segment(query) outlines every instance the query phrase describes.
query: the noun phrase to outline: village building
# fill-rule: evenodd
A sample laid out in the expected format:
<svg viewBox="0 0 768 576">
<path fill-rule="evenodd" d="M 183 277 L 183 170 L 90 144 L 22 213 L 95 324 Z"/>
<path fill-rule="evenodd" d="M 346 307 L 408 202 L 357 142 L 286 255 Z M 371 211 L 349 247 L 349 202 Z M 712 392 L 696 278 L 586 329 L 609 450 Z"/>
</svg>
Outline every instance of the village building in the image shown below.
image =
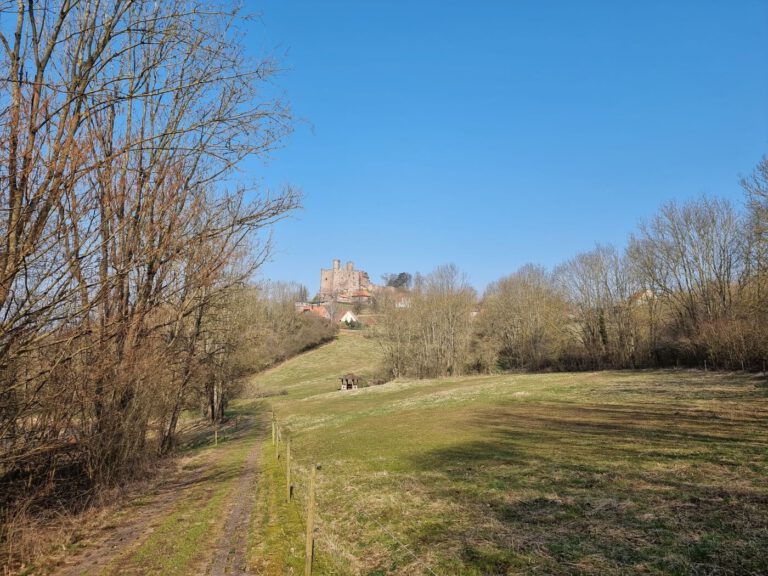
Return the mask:
<svg viewBox="0 0 768 576">
<path fill-rule="evenodd" d="M 359 323 L 359 318 L 350 310 L 346 310 L 339 320 L 339 322 L 349 325 L 355 325 Z"/>
<path fill-rule="evenodd" d="M 326 306 L 319 304 L 306 303 L 302 302 L 295 303 L 296 312 L 302 314 L 310 314 L 326 320 L 331 320 L 331 315 Z"/>
<path fill-rule="evenodd" d="M 295 309 L 298 314 L 309 314 L 336 323 L 350 325 L 355 325 L 360 324 L 359 318 L 352 310 L 342 309 L 333 309 L 337 307 L 333 303 L 317 304 L 301 302 L 295 303 Z"/>
</svg>

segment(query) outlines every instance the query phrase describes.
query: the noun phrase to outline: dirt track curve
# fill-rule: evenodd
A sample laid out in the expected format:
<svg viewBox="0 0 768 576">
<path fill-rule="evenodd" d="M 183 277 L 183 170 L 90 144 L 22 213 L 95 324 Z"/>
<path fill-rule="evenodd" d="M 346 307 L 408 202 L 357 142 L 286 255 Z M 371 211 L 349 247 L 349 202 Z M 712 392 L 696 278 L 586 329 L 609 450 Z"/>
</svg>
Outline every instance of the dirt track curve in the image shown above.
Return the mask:
<svg viewBox="0 0 768 576">
<path fill-rule="evenodd" d="M 159 481 L 154 490 L 155 494 L 147 504 L 115 525 L 99 532 L 81 552 L 64 560 L 62 564 L 51 573 L 57 576 L 76 576 L 108 573 L 114 575 L 123 573 L 119 565 L 120 559 L 127 557 L 142 544 L 173 510 L 185 490 L 199 482 L 217 454 L 215 452 L 179 460 L 175 471 Z M 211 576 L 247 576 L 248 536 L 252 519 L 253 503 L 258 474 L 259 452 L 259 439 L 253 439 L 240 476 L 225 505 L 223 526 L 218 541 L 212 544 L 208 558 L 206 573 Z M 234 437 L 242 437 L 255 427 L 259 431 L 263 430 L 262 421 L 258 417 L 242 419 L 234 431 Z M 124 573 L 135 574 L 135 570 Z M 194 462 L 194 466 L 184 465 Z"/>
</svg>

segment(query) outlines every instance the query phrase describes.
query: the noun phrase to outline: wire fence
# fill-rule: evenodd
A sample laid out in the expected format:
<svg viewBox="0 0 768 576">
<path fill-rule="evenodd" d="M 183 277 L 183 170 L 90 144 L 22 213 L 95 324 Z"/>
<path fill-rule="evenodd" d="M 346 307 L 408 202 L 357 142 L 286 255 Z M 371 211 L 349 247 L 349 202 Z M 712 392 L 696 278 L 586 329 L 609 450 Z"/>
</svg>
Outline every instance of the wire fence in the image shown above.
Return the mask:
<svg viewBox="0 0 768 576">
<path fill-rule="evenodd" d="M 294 506 L 299 515 L 306 533 L 305 562 L 305 576 L 312 576 L 315 565 L 315 544 L 318 539 L 318 525 L 326 525 L 316 503 L 317 484 L 316 479 L 318 472 L 322 473 L 321 465 L 313 463 L 308 469 L 297 464 L 294 459 L 295 455 L 290 436 L 286 429 L 281 426 L 273 411 L 272 416 L 272 443 L 275 449 L 274 454 L 286 478 L 287 485 L 285 497 L 290 505 Z M 363 513 L 365 506 L 359 495 L 354 493 L 341 500 L 341 507 L 350 511 L 362 525 L 373 524 L 392 541 L 396 550 L 401 551 L 424 569 L 430 575 L 437 576 L 436 572 L 410 547 L 374 516 Z M 342 543 L 338 542 L 329 533 L 322 533 L 322 538 L 332 549 L 343 549 Z"/>
</svg>

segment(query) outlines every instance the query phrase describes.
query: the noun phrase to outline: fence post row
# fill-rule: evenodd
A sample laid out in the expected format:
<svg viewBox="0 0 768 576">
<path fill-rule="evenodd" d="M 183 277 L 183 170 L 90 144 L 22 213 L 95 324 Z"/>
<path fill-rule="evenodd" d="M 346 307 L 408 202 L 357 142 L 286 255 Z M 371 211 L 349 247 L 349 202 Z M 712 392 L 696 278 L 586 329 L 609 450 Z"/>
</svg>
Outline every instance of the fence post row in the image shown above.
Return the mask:
<svg viewBox="0 0 768 576">
<path fill-rule="evenodd" d="M 291 441 L 289 436 L 286 440 L 286 474 L 287 496 L 287 501 L 290 502 L 292 498 L 293 488 L 291 482 Z"/>
<path fill-rule="evenodd" d="M 305 561 L 305 576 L 311 576 L 314 556 L 314 528 L 316 501 L 316 481 L 317 471 L 322 467 L 318 464 L 313 464 L 310 469 L 310 475 L 307 499 L 306 522 Z M 289 435 L 284 440 L 286 452 L 285 462 L 286 468 L 286 482 L 287 488 L 286 493 L 287 501 L 291 503 L 293 496 L 293 486 L 291 482 L 291 440 Z M 278 461 L 280 460 L 280 441 L 282 437 L 282 433 L 273 410 L 272 415 L 272 445 L 276 447 L 275 456 Z"/>
<path fill-rule="evenodd" d="M 307 498 L 306 519 L 305 564 L 304 576 L 311 576 L 314 558 L 314 531 L 316 500 L 316 489 L 317 471 L 321 469 L 321 465 L 316 463 L 310 467 L 310 474 Z M 286 467 L 287 503 L 292 502 L 294 487 L 291 483 L 291 438 L 289 434 L 284 440 L 286 453 L 285 462 Z M 408 547 L 404 544 L 384 526 L 374 518 L 373 520 L 399 547 L 403 549 L 427 570 L 430 574 L 437 576 L 435 572 Z M 282 433 L 273 411 L 272 431 L 273 437 L 273 444 L 277 447 L 275 455 L 279 463 L 280 458 L 279 445 Z"/>
<path fill-rule="evenodd" d="M 275 414 L 276 413 L 272 412 L 272 446 L 276 446 L 276 438 L 277 422 L 275 419 Z"/>
<path fill-rule="evenodd" d="M 306 540 L 305 553 L 305 576 L 311 576 L 312 570 L 313 555 L 314 549 L 314 525 L 315 503 L 316 473 L 319 465 L 311 465 L 307 512 Z"/>
</svg>

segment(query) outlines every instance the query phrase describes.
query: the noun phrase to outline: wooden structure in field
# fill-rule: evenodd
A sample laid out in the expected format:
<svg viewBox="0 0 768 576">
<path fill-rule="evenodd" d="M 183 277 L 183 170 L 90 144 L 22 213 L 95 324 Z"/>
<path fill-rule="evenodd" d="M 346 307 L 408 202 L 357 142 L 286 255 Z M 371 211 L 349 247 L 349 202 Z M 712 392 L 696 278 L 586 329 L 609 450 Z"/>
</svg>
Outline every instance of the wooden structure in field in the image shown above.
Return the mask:
<svg viewBox="0 0 768 576">
<path fill-rule="evenodd" d="M 340 390 L 352 390 L 357 389 L 358 383 L 362 380 L 358 376 L 352 373 L 348 373 L 340 377 L 341 385 Z"/>
</svg>

